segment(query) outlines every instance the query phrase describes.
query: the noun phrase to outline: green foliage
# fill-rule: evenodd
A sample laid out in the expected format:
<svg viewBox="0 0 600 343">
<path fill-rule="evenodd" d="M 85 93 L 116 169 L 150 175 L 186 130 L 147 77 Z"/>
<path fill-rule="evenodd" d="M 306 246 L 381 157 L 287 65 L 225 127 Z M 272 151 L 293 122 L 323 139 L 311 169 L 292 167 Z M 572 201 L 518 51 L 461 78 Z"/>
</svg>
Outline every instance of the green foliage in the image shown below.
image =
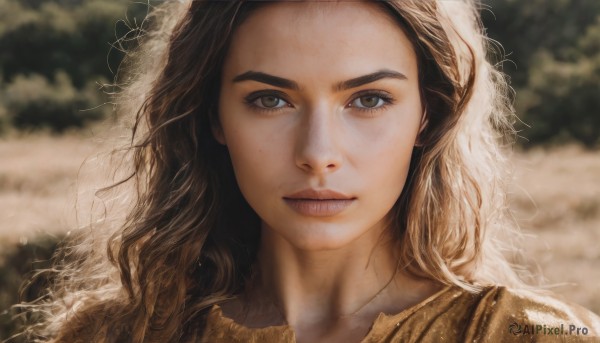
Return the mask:
<svg viewBox="0 0 600 343">
<path fill-rule="evenodd" d="M 1 101 L 0 104 L 0 135 L 1 135 L 6 132 L 10 124 L 8 116 L 8 112 L 4 105 Z M 2 89 L 2 84 L 0 81 L 0 89 Z"/>
<path fill-rule="evenodd" d="M 61 132 L 70 127 L 82 127 L 89 121 L 101 118 L 103 114 L 103 108 L 92 108 L 99 100 L 99 96 L 96 92 L 90 91 L 91 85 L 82 91 L 77 90 L 72 84 L 68 74 L 59 71 L 54 78 L 55 82 L 51 85 L 47 79 L 39 75 L 26 76 L 18 75 L 13 82 L 6 87 L 6 104 L 9 120 L 12 125 L 20 129 L 30 129 L 49 128 L 55 132 Z"/>
<path fill-rule="evenodd" d="M 0 244 L 0 339 L 9 337 L 21 329 L 22 321 L 12 318 L 18 316 L 19 310 L 10 307 L 22 301 L 31 301 L 42 296 L 50 281 L 47 274 L 40 274 L 37 278 L 30 279 L 33 275 L 35 270 L 50 268 L 50 260 L 62 238 L 46 235 L 40 235 L 30 242 L 23 241 L 24 244 L 12 245 L 5 243 Z M 26 280 L 30 280 L 28 287 L 23 287 Z M 10 342 L 25 342 L 21 339 Z"/>
<path fill-rule="evenodd" d="M 145 14 L 144 5 L 129 6 L 128 2 L 122 0 L 42 1 L 29 7 L 19 0 L 0 0 L 0 61 L 1 73 L 5 80 L 12 80 L 16 75 L 36 73 L 51 79 L 57 70 L 63 70 L 68 73 L 76 87 L 81 87 L 90 79 L 98 75 L 110 80 L 114 77 L 113 73 L 123 56 L 119 51 L 111 48 L 112 44 L 129 31 L 129 27 L 142 20 Z"/>
<path fill-rule="evenodd" d="M 526 141 L 520 142 L 526 146 L 541 144 L 559 144 L 570 141 L 575 141 L 590 147 L 600 147 L 600 101 L 598 97 L 600 86 L 600 1 L 594 0 L 488 0 L 483 2 L 490 7 L 493 15 L 487 10 L 482 11 L 484 24 L 488 29 L 488 35 L 502 44 L 508 57 L 513 63 L 504 63 L 505 70 L 511 77 L 513 87 L 516 91 L 515 107 L 519 116 L 524 123 L 519 128 Z"/>
<path fill-rule="evenodd" d="M 140 24 L 145 16 L 149 6 L 141 2 L 116 0 L 0 0 L 0 131 L 9 126 L 24 129 L 49 128 L 58 133 L 70 127 L 82 127 L 88 122 L 102 118 L 111 110 L 111 106 L 100 106 L 108 101 L 107 95 L 97 85 L 112 80 L 124 53 L 113 46 L 118 40 Z"/>
<path fill-rule="evenodd" d="M 542 51 L 535 55 L 539 63 L 532 66 L 526 88 L 517 92 L 517 108 L 520 113 L 526 113 L 525 119 L 532 123 L 528 133 L 528 138 L 533 142 L 561 143 L 575 140 L 591 148 L 600 144 L 600 104 L 598 99 L 600 80 L 600 64 L 584 57 L 576 63 L 561 62 L 554 59 L 550 53 Z"/>
</svg>

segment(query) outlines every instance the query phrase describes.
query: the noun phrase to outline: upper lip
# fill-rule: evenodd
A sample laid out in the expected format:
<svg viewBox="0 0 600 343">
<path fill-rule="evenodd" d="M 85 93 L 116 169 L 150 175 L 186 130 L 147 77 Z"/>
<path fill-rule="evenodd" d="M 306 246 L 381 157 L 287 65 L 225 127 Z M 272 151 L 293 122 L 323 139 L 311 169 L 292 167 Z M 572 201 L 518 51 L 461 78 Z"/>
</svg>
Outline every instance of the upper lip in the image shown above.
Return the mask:
<svg viewBox="0 0 600 343">
<path fill-rule="evenodd" d="M 324 200 L 339 200 L 354 199 L 354 197 L 350 196 L 331 190 L 326 189 L 324 190 L 306 189 L 283 197 L 285 198 L 296 199 L 301 199 Z"/>
</svg>

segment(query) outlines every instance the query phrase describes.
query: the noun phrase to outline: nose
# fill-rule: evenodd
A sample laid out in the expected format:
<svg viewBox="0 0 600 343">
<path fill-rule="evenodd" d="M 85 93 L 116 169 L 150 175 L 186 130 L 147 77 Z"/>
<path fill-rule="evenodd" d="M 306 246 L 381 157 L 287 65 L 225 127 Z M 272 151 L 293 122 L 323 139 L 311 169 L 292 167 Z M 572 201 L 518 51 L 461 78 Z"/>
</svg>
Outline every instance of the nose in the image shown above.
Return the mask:
<svg viewBox="0 0 600 343">
<path fill-rule="evenodd" d="M 336 123 L 335 116 L 328 115 L 325 111 L 315 110 L 303 117 L 299 128 L 299 132 L 296 140 L 295 155 L 296 165 L 305 172 L 317 175 L 321 175 L 333 172 L 341 167 L 342 161 L 341 146 L 338 138 L 340 129 L 339 123 Z"/>
</svg>

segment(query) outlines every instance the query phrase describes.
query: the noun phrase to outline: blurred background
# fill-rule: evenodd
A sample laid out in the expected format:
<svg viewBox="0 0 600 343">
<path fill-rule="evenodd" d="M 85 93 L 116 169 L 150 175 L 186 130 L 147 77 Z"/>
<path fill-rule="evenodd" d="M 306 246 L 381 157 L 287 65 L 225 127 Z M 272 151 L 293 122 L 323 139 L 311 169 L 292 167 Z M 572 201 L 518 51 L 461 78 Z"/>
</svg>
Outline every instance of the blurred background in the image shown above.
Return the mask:
<svg viewBox="0 0 600 343">
<path fill-rule="evenodd" d="M 134 37 L 148 10 L 147 4 L 129 0 L 0 0 L 0 339 L 7 338 L 19 323 L 10 319 L 17 312 L 9 307 L 18 301 L 20 284 L 36 269 L 48 267 L 50 258 L 57 244 L 69 231 L 85 223 L 85 218 L 77 218 L 76 203 L 93 197 L 95 156 L 112 148 L 114 131 L 109 128 L 117 121 L 108 93 L 119 89 L 102 86 L 112 83 L 124 54 L 121 50 L 133 48 L 136 43 Z M 520 133 L 512 157 L 515 169 L 511 198 L 513 214 L 526 235 L 523 247 L 536 263 L 529 266 L 540 271 L 548 284 L 564 284 L 553 291 L 600 314 L 600 0 L 483 0 L 481 13 L 488 36 L 501 43 L 505 57 L 490 57 L 509 77 L 516 93 L 515 104 L 520 121 L 516 125 Z M 34 287 L 23 297 L 30 300 L 37 295 Z"/>
</svg>

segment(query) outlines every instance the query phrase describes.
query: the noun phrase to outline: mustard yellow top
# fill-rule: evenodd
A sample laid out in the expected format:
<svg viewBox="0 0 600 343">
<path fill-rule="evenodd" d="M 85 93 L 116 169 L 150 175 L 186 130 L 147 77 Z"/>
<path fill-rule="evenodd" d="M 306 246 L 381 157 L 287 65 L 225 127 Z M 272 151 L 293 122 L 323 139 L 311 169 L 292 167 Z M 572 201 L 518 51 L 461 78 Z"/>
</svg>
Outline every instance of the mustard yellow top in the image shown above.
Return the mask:
<svg viewBox="0 0 600 343">
<path fill-rule="evenodd" d="M 506 288 L 501 286 L 488 286 L 475 295 L 455 286 L 448 286 L 425 300 L 399 313 L 390 315 L 382 313 L 378 315 L 362 343 L 387 342 L 562 342 L 600 342 L 600 317 L 583 307 L 561 301 L 551 294 Z M 248 328 L 224 316 L 219 306 L 215 305 L 209 313 L 202 342 L 255 343 L 275 342 L 288 343 L 295 343 L 295 334 L 292 328 L 286 325 L 261 328 Z"/>
</svg>

